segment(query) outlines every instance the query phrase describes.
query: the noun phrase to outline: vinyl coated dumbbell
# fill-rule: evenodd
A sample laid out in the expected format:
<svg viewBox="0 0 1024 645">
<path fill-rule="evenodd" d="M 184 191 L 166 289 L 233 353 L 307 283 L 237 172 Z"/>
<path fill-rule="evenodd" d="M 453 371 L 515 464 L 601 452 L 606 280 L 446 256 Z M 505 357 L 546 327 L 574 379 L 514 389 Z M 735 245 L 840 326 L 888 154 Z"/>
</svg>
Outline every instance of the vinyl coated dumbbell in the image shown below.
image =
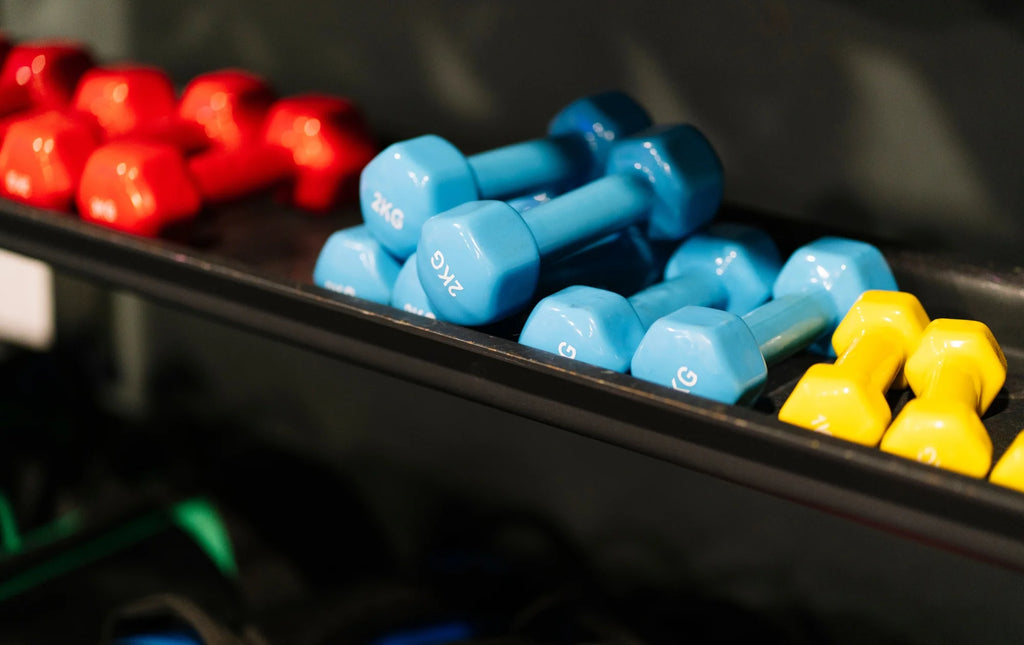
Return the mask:
<svg viewBox="0 0 1024 645">
<path fill-rule="evenodd" d="M 769 235 L 751 227 L 733 224 L 718 224 L 687 239 L 673 255 L 667 266 L 666 280 L 643 290 L 627 299 L 616 293 L 588 286 L 572 286 L 541 300 L 533 309 L 520 335 L 519 343 L 614 371 L 625 372 L 646 330 L 658 319 L 685 305 L 697 305 L 720 308 L 739 314 L 745 313 L 762 303 L 771 295 L 772 286 L 781 266 L 778 250 Z"/>
<path fill-rule="evenodd" d="M 459 324 L 480 325 L 497 321 L 527 306 L 535 294 L 541 261 L 560 257 L 618 230 L 643 223 L 649 237 L 656 239 L 679 239 L 706 224 L 714 216 L 723 195 L 722 165 L 708 140 L 694 127 L 687 125 L 651 129 L 643 134 L 621 140 L 610 152 L 606 176 L 520 215 L 503 201 L 469 202 L 431 218 L 424 224 L 417 250 L 417 270 L 425 292 L 440 317 Z"/>
<path fill-rule="evenodd" d="M 839 238 L 822 238 L 797 250 L 784 265 L 773 287 L 773 300 L 741 317 L 731 313 L 702 307 L 684 307 L 654 323 L 645 335 L 631 362 L 631 373 L 639 378 L 725 403 L 752 404 L 763 388 L 769 366 L 830 336 L 859 295 L 868 289 L 895 290 L 896 284 L 888 265 L 879 250 L 867 243 Z M 831 351 L 827 347 L 818 347 L 819 351 Z"/>
<path fill-rule="evenodd" d="M 184 150 L 200 147 L 235 147 L 242 133 L 252 130 L 251 122 L 269 100 L 270 88 L 258 78 L 231 70 L 213 72 L 199 76 L 186 88 L 179 107 L 170 78 L 155 67 L 94 68 L 82 77 L 71 108 L 66 111 L 49 110 L 13 123 L 0 147 L 0 171 L 3 175 L 0 193 L 9 198 L 40 207 L 67 210 L 71 207 L 86 160 L 104 140 L 132 138 L 169 142 Z"/>
<path fill-rule="evenodd" d="M 580 99 L 565 107 L 550 123 L 547 138 L 518 143 L 468 157 L 447 141 L 435 135 L 428 135 L 391 145 L 366 165 L 360 180 L 360 200 L 364 220 L 376 237 L 397 257 L 404 260 L 416 249 L 422 225 L 428 218 L 466 202 L 484 199 L 508 199 L 547 188 L 562 192 L 596 178 L 603 170 L 609 149 L 618 140 L 650 126 L 650 119 L 642 107 L 622 92 L 609 92 Z"/>
<path fill-rule="evenodd" d="M 0 69 L 0 115 L 7 115 L 20 111 L 32 109 L 62 109 L 70 103 L 80 76 L 94 64 L 91 55 L 86 48 L 76 43 L 61 41 L 36 41 L 16 45 L 9 50 Z"/>
<path fill-rule="evenodd" d="M 268 114 L 260 143 L 228 151 L 213 151 L 186 158 L 173 146 L 131 142 L 116 142 L 100 147 L 90 156 L 84 168 L 77 196 L 78 209 L 83 219 L 137 235 L 153 236 L 170 223 L 194 217 L 203 204 L 226 201 L 284 182 L 289 182 L 292 200 L 300 206 L 315 210 L 329 207 L 354 181 L 362 164 L 369 158 L 373 146 L 352 103 L 340 98 L 312 95 L 286 98 L 276 102 Z"/>
<path fill-rule="evenodd" d="M 364 224 L 337 231 L 330 236 L 319 253 L 314 269 L 313 280 L 316 285 L 335 292 L 383 304 L 392 304 L 392 288 L 396 286 L 402 263 L 391 255 Z M 509 202 L 521 212 L 548 201 L 550 197 L 548 193 L 538 193 Z M 430 312 L 422 310 L 412 310 L 426 316 Z"/>
<path fill-rule="evenodd" d="M 998 485 L 1024 492 L 1024 432 L 1020 432 L 993 467 L 989 475 L 989 481 Z"/>
<path fill-rule="evenodd" d="M 924 463 L 976 477 L 984 477 L 991 466 L 992 442 L 980 417 L 986 412 L 1005 382 L 1007 365 L 1006 358 L 989 328 L 981 322 L 968 320 L 938 319 L 928 325 L 916 349 L 906 362 L 905 375 L 916 397 L 907 402 L 883 437 L 880 446 L 882 450 Z"/>
<path fill-rule="evenodd" d="M 877 445 L 893 417 L 885 395 L 894 382 L 901 388 L 907 385 L 903 370 L 906 360 L 916 348 L 929 321 L 927 313 L 916 297 L 906 292 L 871 290 L 861 295 L 838 326 L 832 338 L 833 347 L 839 358 L 832 364 L 816 364 L 807 370 L 779 411 L 779 419 L 788 423 L 869 446 Z"/>
<path fill-rule="evenodd" d="M 540 275 L 537 293 L 550 293 L 584 281 L 609 291 L 630 293 L 647 286 L 657 279 L 659 270 L 657 254 L 639 230 L 633 227 L 609 236 L 552 264 Z M 394 284 L 392 306 L 408 312 L 435 319 L 444 320 L 433 308 L 420 282 L 417 267 L 417 257 L 415 253 L 406 260 Z"/>
</svg>

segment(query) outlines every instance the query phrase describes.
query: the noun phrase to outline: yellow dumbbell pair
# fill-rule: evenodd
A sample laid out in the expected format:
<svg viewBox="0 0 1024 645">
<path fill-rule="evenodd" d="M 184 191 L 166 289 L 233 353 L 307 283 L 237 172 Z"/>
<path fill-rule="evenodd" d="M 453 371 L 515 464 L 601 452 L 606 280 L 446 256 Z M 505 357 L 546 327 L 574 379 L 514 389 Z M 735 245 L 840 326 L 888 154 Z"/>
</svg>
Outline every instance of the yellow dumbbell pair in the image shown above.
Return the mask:
<svg viewBox="0 0 1024 645">
<path fill-rule="evenodd" d="M 833 364 L 818 364 L 809 368 L 779 412 L 780 420 L 869 446 L 880 445 L 881 450 L 976 477 L 984 477 L 991 465 L 992 443 L 980 418 L 985 413 L 1006 380 L 1006 358 L 987 325 L 976 321 L 947 319 L 930 320 L 916 297 L 904 292 L 868 291 L 856 302 L 834 333 L 833 344 L 839 359 Z M 894 421 L 885 394 L 895 381 L 900 388 L 909 385 L 917 397 L 908 402 Z"/>
</svg>

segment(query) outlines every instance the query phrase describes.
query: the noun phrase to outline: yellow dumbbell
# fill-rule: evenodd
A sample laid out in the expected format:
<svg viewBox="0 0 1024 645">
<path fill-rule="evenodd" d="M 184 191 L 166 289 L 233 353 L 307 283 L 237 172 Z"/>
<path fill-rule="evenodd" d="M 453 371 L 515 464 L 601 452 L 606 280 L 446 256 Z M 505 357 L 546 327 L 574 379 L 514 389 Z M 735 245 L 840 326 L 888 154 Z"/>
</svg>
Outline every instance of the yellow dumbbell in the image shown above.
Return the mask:
<svg viewBox="0 0 1024 645">
<path fill-rule="evenodd" d="M 807 370 L 779 412 L 781 421 L 870 446 L 877 445 L 892 418 L 892 413 L 884 395 L 897 378 L 899 387 L 906 387 L 906 380 L 902 373 L 904 363 L 917 346 L 929 319 L 918 299 L 910 293 L 887 291 L 865 291 L 853 305 L 834 333 L 832 343 L 838 357 L 834 364 L 816 364 Z"/>
<path fill-rule="evenodd" d="M 1020 432 L 993 468 L 989 476 L 990 481 L 1005 487 L 1012 488 L 1024 492 L 1024 432 Z"/>
<path fill-rule="evenodd" d="M 983 477 L 991 466 L 992 444 L 980 416 L 986 411 L 1005 382 L 1007 364 L 1004 354 L 987 326 L 977 321 L 941 319 L 932 322 L 926 329 L 917 349 L 906 362 L 905 373 L 910 385 L 917 397 L 906 404 L 881 441 L 881 450 L 975 477 Z"/>
</svg>

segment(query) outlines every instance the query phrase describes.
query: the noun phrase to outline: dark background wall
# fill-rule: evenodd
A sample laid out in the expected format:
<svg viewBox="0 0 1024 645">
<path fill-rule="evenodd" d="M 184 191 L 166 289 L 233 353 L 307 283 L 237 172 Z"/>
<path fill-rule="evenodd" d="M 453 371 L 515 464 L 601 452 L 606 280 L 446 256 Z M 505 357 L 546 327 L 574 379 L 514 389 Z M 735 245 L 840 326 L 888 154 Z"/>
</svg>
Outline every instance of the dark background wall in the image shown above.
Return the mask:
<svg viewBox="0 0 1024 645">
<path fill-rule="evenodd" d="M 361 101 L 375 129 L 387 140 L 436 131 L 469 151 L 539 134 L 550 115 L 573 97 L 616 86 L 634 93 L 660 121 L 690 120 L 706 130 L 725 160 L 728 199 L 786 213 L 798 221 L 812 218 L 853 234 L 863 230 L 981 259 L 992 256 L 1013 264 L 1024 227 L 1024 188 L 1018 163 L 1024 144 L 1024 10 L 1019 3 L 990 0 L 917 1 L 619 2 L 530 1 L 510 2 L 376 2 L 211 0 L 170 2 L 2 0 L 3 26 L 20 37 L 60 33 L 86 38 L 107 58 L 128 58 L 163 64 L 180 80 L 218 66 L 241 65 L 267 74 L 283 92 L 322 90 L 345 93 Z"/>
</svg>

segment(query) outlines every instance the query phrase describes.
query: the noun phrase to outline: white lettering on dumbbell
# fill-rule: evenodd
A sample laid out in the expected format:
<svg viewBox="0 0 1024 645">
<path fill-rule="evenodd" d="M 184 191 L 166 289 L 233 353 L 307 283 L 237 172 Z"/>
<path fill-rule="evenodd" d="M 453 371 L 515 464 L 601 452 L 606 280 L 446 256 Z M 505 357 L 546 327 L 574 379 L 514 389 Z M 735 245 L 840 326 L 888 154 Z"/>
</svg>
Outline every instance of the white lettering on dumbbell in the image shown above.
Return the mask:
<svg viewBox="0 0 1024 645">
<path fill-rule="evenodd" d="M 355 288 L 351 286 L 333 282 L 328 280 L 323 285 L 326 289 L 346 295 L 351 296 L 355 296 L 356 292 Z"/>
<path fill-rule="evenodd" d="M 394 204 L 386 200 L 379 191 L 374 191 L 374 200 L 371 205 L 372 210 L 382 216 L 387 223 L 397 230 L 401 230 L 404 225 L 404 212 L 400 209 L 394 208 Z"/>
<path fill-rule="evenodd" d="M 98 197 L 92 197 L 89 202 L 89 211 L 92 216 L 98 219 L 109 222 L 114 222 L 117 216 L 117 207 L 113 200 L 107 199 L 102 199 Z"/>
<path fill-rule="evenodd" d="M 691 388 L 697 384 L 698 380 L 698 376 L 696 372 L 689 370 L 686 366 L 682 366 L 677 370 L 676 377 L 671 380 L 672 386 L 676 390 L 689 393 Z"/>
<path fill-rule="evenodd" d="M 558 346 L 557 351 L 560 355 L 570 359 L 576 359 L 577 351 L 575 347 L 567 342 L 563 341 Z"/>
<path fill-rule="evenodd" d="M 941 465 L 938 456 L 938 451 L 932 446 L 926 446 L 919 451 L 916 457 L 918 461 L 923 463 L 937 466 Z"/>
<path fill-rule="evenodd" d="M 24 198 L 30 198 L 32 190 L 32 182 L 30 176 L 11 169 L 6 172 L 4 179 L 6 190 L 11 194 Z"/>
<path fill-rule="evenodd" d="M 823 414 L 820 414 L 810 422 L 811 429 L 817 432 L 831 436 L 832 436 L 830 429 L 830 423 L 827 417 Z"/>
<path fill-rule="evenodd" d="M 463 290 L 464 288 L 459 281 L 455 279 L 455 275 L 451 270 L 450 265 L 446 264 L 443 254 L 439 249 L 432 254 L 430 262 L 433 269 L 441 271 L 443 267 L 443 272 L 436 275 L 443 283 L 451 297 L 456 297 L 456 292 Z"/>
<path fill-rule="evenodd" d="M 410 303 L 406 303 L 403 307 L 405 311 L 424 317 L 431 319 L 436 319 L 434 312 L 425 311 L 422 309 L 416 307 Z"/>
</svg>

